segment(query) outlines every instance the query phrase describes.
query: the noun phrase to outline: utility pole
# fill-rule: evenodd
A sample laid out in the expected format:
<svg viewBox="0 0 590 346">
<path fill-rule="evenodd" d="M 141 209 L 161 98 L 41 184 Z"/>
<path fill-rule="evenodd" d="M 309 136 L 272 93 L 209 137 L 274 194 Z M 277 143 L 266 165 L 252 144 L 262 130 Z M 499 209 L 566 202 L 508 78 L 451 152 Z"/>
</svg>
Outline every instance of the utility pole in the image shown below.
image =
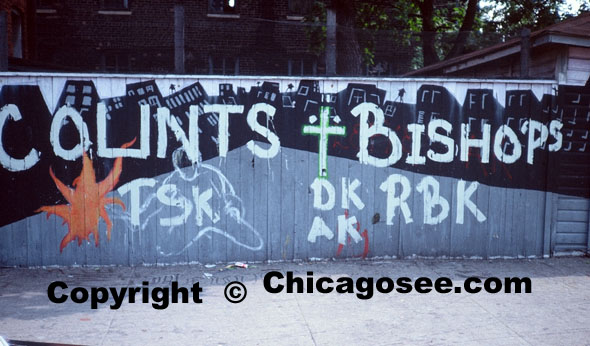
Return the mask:
<svg viewBox="0 0 590 346">
<path fill-rule="evenodd" d="M 0 71 L 8 71 L 8 50 L 7 29 L 7 21 L 6 12 L 0 10 Z"/>
<path fill-rule="evenodd" d="M 520 78 L 529 78 L 529 70 L 531 54 L 530 35 L 530 29 L 524 28 L 521 32 L 521 36 L 520 59 Z"/>
<path fill-rule="evenodd" d="M 336 35 L 336 12 L 331 6 L 327 8 L 326 19 L 327 30 L 326 33 L 326 50 L 325 54 L 326 60 L 326 74 L 329 76 L 336 76 L 336 46 L 337 42 Z"/>
<path fill-rule="evenodd" d="M 185 69 L 184 62 L 185 64 L 184 43 L 184 7 L 181 5 L 174 5 L 174 44 L 175 50 L 174 54 L 175 58 L 175 73 L 180 74 L 185 74 Z"/>
</svg>

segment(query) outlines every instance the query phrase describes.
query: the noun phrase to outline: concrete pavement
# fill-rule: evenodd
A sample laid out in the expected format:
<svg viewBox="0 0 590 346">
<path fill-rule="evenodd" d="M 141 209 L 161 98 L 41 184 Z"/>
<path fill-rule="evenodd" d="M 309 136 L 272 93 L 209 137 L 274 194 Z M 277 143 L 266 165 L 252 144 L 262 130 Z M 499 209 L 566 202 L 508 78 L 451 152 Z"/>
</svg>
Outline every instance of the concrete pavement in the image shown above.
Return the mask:
<svg viewBox="0 0 590 346">
<path fill-rule="evenodd" d="M 503 260 L 383 260 L 253 264 L 248 268 L 226 268 L 222 264 L 214 266 L 188 265 L 157 267 L 101 267 L 28 269 L 0 268 L 0 335 L 10 339 L 62 343 L 100 345 L 408 345 L 590 345 L 590 257 L 570 258 Z M 476 294 L 460 293 L 377 293 L 369 300 L 358 299 L 355 294 L 319 293 L 307 294 L 267 293 L 263 286 L 263 276 L 274 269 L 281 272 L 292 271 L 305 278 L 308 271 L 313 271 L 314 277 L 327 276 L 335 279 L 342 276 L 356 277 L 427 277 L 433 280 L 442 276 L 450 277 L 457 287 L 468 277 L 531 277 L 532 294 L 482 293 Z M 204 303 L 171 304 L 165 310 L 156 310 L 149 304 L 125 302 L 118 310 L 111 310 L 108 306 L 112 301 L 93 310 L 89 303 L 77 304 L 70 300 L 61 304 L 50 303 L 47 293 L 49 283 L 63 280 L 69 287 L 67 293 L 74 287 L 137 287 L 147 280 L 149 287 L 168 286 L 173 280 L 188 288 L 198 281 L 203 290 L 200 296 Z M 224 295 L 224 288 L 230 281 L 241 281 L 249 291 L 243 303 L 229 304 Z"/>
</svg>

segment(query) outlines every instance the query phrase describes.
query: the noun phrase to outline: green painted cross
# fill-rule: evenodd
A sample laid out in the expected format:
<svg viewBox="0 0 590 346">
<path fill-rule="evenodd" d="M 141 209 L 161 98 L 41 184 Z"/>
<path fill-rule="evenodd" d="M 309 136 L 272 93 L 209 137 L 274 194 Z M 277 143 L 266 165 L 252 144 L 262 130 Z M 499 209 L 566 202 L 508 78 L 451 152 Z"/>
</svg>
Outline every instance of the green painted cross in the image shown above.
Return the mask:
<svg viewBox="0 0 590 346">
<path fill-rule="evenodd" d="M 346 126 L 329 126 L 329 117 L 332 107 L 322 106 L 320 109 L 320 122 L 318 126 L 307 125 L 303 126 L 303 135 L 314 135 L 318 136 L 319 144 L 318 178 L 328 179 L 327 161 L 328 147 L 328 140 L 330 135 L 346 136 Z"/>
</svg>

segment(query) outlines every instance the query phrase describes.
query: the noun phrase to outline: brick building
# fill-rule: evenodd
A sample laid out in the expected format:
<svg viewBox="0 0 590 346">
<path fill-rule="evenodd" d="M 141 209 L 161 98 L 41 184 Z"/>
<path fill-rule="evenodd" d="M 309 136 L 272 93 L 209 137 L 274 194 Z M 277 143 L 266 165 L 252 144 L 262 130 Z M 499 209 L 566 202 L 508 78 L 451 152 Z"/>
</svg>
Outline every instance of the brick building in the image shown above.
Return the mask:
<svg viewBox="0 0 590 346">
<path fill-rule="evenodd" d="M 69 1 L 38 1 L 35 12 L 37 21 L 37 60 L 85 71 L 165 73 L 174 71 L 174 5 L 184 5 L 185 71 L 192 74 L 255 74 L 308 75 L 317 73 L 319 57 L 309 52 L 302 17 L 308 1 L 232 0 L 182 1 L 167 0 L 159 1 L 133 0 L 73 0 Z"/>
<path fill-rule="evenodd" d="M 313 6 L 314 0 L 206 0 L 198 1 L 176 0 L 2 0 L 2 9 L 8 13 L 8 37 L 16 37 L 20 24 L 22 43 L 14 38 L 9 43 L 9 56 L 17 57 L 10 59 L 10 70 L 22 70 L 134 73 L 174 73 L 174 51 L 175 5 L 182 5 L 184 9 L 184 34 L 185 74 L 245 75 L 324 75 L 326 70 L 322 43 L 317 43 L 317 36 L 325 27 L 304 23 L 303 18 Z M 408 61 L 406 54 L 391 34 L 381 36 L 376 46 L 375 67 L 365 69 L 366 74 L 395 75 L 408 70 L 401 61 Z M 310 40 L 310 32 L 315 30 L 316 37 Z M 360 42 L 365 38 L 358 34 Z"/>
<path fill-rule="evenodd" d="M 31 1 L 23 0 L 0 0 L 0 11 L 6 14 L 6 21 L 7 55 L 12 58 L 25 59 L 30 58 L 34 53 L 34 41 L 35 35 L 34 26 L 35 14 L 31 9 Z"/>
</svg>

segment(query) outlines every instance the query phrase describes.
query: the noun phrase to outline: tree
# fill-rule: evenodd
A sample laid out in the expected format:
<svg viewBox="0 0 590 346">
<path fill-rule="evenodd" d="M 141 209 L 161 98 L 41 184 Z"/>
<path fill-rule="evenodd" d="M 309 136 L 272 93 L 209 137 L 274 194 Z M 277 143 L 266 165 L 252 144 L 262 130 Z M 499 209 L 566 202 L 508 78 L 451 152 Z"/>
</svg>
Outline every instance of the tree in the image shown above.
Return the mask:
<svg viewBox="0 0 590 346">
<path fill-rule="evenodd" d="M 565 4 L 565 0 L 496 0 L 494 4 L 484 9 L 488 12 L 488 18 L 486 18 L 483 29 L 487 32 L 494 32 L 499 33 L 508 37 L 513 37 L 519 35 L 522 29 L 526 27 L 533 31 L 535 31 L 556 23 L 565 18 L 565 15 L 559 11 Z"/>
<path fill-rule="evenodd" d="M 436 43 L 437 32 L 447 29 L 453 29 L 458 32 L 452 46 L 446 55 L 446 59 L 464 53 L 468 35 L 474 27 L 478 11 L 478 0 L 456 1 L 448 0 L 388 1 L 369 1 L 331 0 L 328 6 L 336 12 L 338 28 L 338 53 L 337 72 L 341 75 L 358 75 L 362 73 L 362 66 L 374 66 L 376 33 L 383 35 L 385 31 L 394 32 L 415 33 L 419 31 L 422 39 L 422 52 L 424 65 L 435 63 L 440 60 L 439 53 L 440 49 Z M 360 46 L 358 37 L 359 32 L 365 38 Z"/>
<path fill-rule="evenodd" d="M 396 37 L 396 42 L 403 46 L 411 46 L 414 55 L 406 57 L 410 61 L 398 61 L 400 64 L 417 67 L 425 66 L 497 43 L 506 38 L 519 34 L 522 28 L 526 27 L 534 31 L 555 23 L 566 17 L 561 12 L 565 5 L 565 0 L 498 0 L 484 4 L 477 0 L 403 0 L 399 1 L 377 0 L 317 0 L 313 16 L 306 17 L 306 22 L 315 24 L 309 29 L 312 44 L 317 54 L 325 48 L 325 13 L 326 7 L 333 8 L 337 16 L 338 33 L 337 42 L 337 73 L 341 75 L 359 75 L 363 71 L 362 66 L 375 66 L 378 43 L 386 35 Z M 590 0 L 583 0 L 580 10 L 590 9 Z M 419 36 L 419 46 L 415 39 Z"/>
<path fill-rule="evenodd" d="M 461 55 L 464 52 L 467 39 L 474 26 L 477 12 L 478 10 L 478 0 L 468 0 L 466 12 L 463 21 L 456 38 L 453 46 L 449 53 L 447 54 L 445 59 L 447 59 Z"/>
<path fill-rule="evenodd" d="M 423 0 L 417 2 L 420 10 L 420 14 L 422 21 L 422 46 L 423 60 L 425 65 L 430 65 L 439 61 L 439 59 L 435 49 L 435 36 L 436 30 L 433 19 L 434 17 L 434 0 Z"/>
<path fill-rule="evenodd" d="M 419 0 L 418 5 L 422 22 L 421 32 L 422 40 L 422 48 L 424 65 L 429 65 L 440 61 L 439 53 L 435 46 L 435 39 L 437 32 L 441 32 L 451 26 L 456 25 L 460 21 L 461 25 L 458 29 L 452 44 L 452 48 L 444 55 L 446 60 L 464 53 L 467 40 L 474 27 L 478 12 L 478 0 L 469 0 L 465 3 L 449 1 L 438 1 L 439 10 L 435 11 L 435 0 Z M 456 15 L 461 13 L 461 17 Z M 440 24 L 435 26 L 435 22 Z"/>
<path fill-rule="evenodd" d="M 355 25 L 355 15 L 357 10 L 354 6 L 352 1 L 348 0 L 332 0 L 329 8 L 334 10 L 336 15 L 337 31 L 337 57 L 336 72 L 340 75 L 353 75 L 357 76 L 362 74 L 362 58 L 357 36 Z"/>
<path fill-rule="evenodd" d="M 309 46 L 308 50 L 321 59 L 326 47 L 326 12 L 328 7 L 336 13 L 337 21 L 337 75 L 362 75 L 365 67 L 375 65 L 376 43 L 379 36 L 403 36 L 408 32 L 412 31 L 408 26 L 409 22 L 415 23 L 415 15 L 408 20 L 409 13 L 416 13 L 415 7 L 411 1 L 390 2 L 386 0 L 378 0 L 374 1 L 362 0 L 353 1 L 349 0 L 325 0 L 321 1 L 315 1 L 310 12 L 305 16 L 304 21 L 307 25 L 306 30 Z M 407 36 L 400 39 L 405 45 L 409 44 Z M 396 27 L 402 29 L 395 32 Z"/>
</svg>

